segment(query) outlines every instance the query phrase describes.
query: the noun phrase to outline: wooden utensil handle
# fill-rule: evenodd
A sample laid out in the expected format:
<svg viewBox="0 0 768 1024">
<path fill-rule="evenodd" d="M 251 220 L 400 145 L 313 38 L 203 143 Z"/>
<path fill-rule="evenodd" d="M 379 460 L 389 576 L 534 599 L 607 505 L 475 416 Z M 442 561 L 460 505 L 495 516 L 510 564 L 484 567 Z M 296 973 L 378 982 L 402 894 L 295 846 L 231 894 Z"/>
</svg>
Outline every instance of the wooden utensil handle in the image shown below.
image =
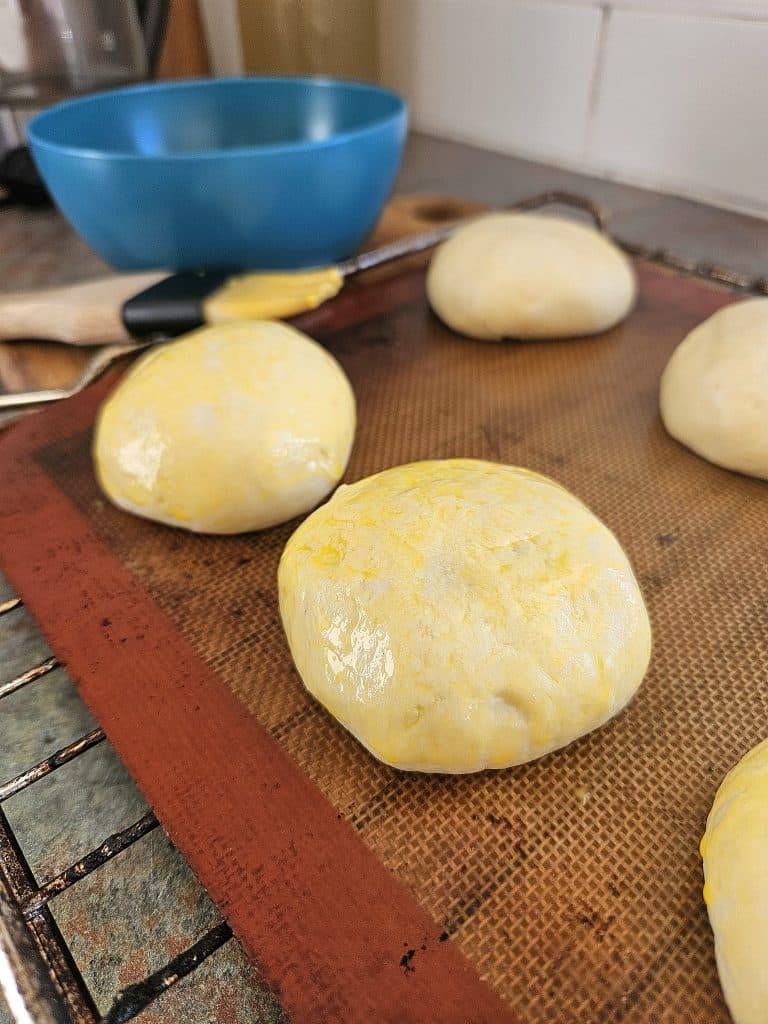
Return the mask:
<svg viewBox="0 0 768 1024">
<path fill-rule="evenodd" d="M 166 272 L 158 272 L 116 275 L 96 280 L 54 288 L 17 293 L 0 294 L 0 340 L 27 339 L 45 339 L 86 346 L 129 341 L 130 337 L 121 320 L 121 309 L 126 300 L 165 277 Z"/>
</svg>

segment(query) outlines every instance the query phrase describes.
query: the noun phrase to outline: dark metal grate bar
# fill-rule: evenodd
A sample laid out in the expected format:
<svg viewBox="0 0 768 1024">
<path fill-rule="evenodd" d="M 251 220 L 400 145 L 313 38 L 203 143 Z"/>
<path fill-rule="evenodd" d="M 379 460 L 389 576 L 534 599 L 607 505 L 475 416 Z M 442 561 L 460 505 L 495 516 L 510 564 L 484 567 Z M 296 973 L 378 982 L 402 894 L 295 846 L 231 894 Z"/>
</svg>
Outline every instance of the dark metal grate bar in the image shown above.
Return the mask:
<svg viewBox="0 0 768 1024">
<path fill-rule="evenodd" d="M 0 685 L 0 699 L 7 696 L 53 671 L 55 669 L 61 667 L 61 663 L 53 656 L 46 659 L 41 663 L 18 676 Z"/>
<path fill-rule="evenodd" d="M 712 282 L 740 290 L 768 296 L 768 277 L 761 275 L 750 275 L 737 272 L 702 261 L 679 256 L 662 249 L 641 245 L 614 237 L 614 241 L 630 255 L 636 258 L 659 264 L 669 269 Z"/>
<path fill-rule="evenodd" d="M 20 989 L 28 990 L 42 970 L 46 972 L 53 984 L 59 999 L 58 1005 L 50 999 L 46 999 L 46 1010 L 51 1020 L 62 1020 L 62 1006 L 65 1007 L 71 1024 L 95 1024 L 99 1015 L 89 991 L 48 907 L 44 908 L 25 922 L 40 959 L 38 964 L 24 964 L 24 974 L 18 979 Z M 20 848 L 4 812 L 0 807 L 0 891 L 6 891 L 13 905 L 17 907 L 30 898 L 36 888 L 35 878 Z"/>
<path fill-rule="evenodd" d="M 52 979 L 35 946 L 29 928 L 10 901 L 3 887 L 0 883 L 0 977 L 7 979 L 4 989 L 8 1006 L 15 1020 L 29 1022 L 31 1017 L 38 1024 L 70 1024 L 70 1018 L 65 1006 L 60 1000 Z"/>
<path fill-rule="evenodd" d="M 128 987 L 120 994 L 101 1024 L 124 1024 L 135 1017 L 160 995 L 194 970 L 213 953 L 232 938 L 232 931 L 227 922 L 222 922 L 211 930 L 187 950 L 176 957 L 163 969 L 151 975 L 142 982 Z"/>
<path fill-rule="evenodd" d="M 577 194 L 559 190 L 551 190 L 514 203 L 509 209 L 523 211 L 532 211 L 548 205 L 563 205 L 578 209 L 588 214 L 594 222 L 596 228 L 603 232 L 608 232 L 608 216 L 604 208 L 595 201 Z"/>
<path fill-rule="evenodd" d="M 105 734 L 100 728 L 96 728 L 79 739 L 59 750 L 36 765 L 0 786 L 0 803 L 69 762 L 105 739 Z"/>
<path fill-rule="evenodd" d="M 47 882 L 34 892 L 22 908 L 25 917 L 29 917 L 37 913 L 50 900 L 129 847 L 134 843 L 157 827 L 159 823 L 151 811 L 126 828 L 109 836 L 100 846 Z"/>
<path fill-rule="evenodd" d="M 39 887 L 5 815 L 0 806 L 0 962 L 7 962 L 17 986 L 21 1019 L 31 1020 L 30 1011 L 38 1024 L 97 1024 L 101 1019 L 88 988 L 48 907 L 49 901 L 128 848 L 160 824 L 151 811 L 130 826 L 110 836 L 96 849 Z M 222 922 L 163 968 L 122 992 L 101 1024 L 132 1020 L 160 995 L 191 972 L 233 936 L 228 923 Z M 103 730 L 96 728 L 1 786 L 0 803 L 84 753 L 105 739 Z M 57 659 L 51 657 L 0 687 L 1 698 L 61 667 Z M 0 606 L 0 615 L 21 605 L 21 600 L 11 600 Z"/>
</svg>

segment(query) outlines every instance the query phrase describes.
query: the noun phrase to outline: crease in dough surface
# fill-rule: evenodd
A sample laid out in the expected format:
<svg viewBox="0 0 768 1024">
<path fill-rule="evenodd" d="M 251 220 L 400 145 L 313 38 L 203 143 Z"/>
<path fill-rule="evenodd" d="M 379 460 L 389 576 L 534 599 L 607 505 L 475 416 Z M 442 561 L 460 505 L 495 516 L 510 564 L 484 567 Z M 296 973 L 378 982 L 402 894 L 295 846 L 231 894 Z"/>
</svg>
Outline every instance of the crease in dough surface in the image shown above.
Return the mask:
<svg viewBox="0 0 768 1024">
<path fill-rule="evenodd" d="M 296 667 L 308 690 L 378 759 L 402 769 L 429 772 L 468 772 L 523 763 L 560 747 L 609 720 L 631 699 L 646 672 L 652 640 L 647 612 L 628 559 L 614 536 L 580 501 L 554 481 L 524 469 L 466 458 L 402 465 L 341 488 L 297 529 L 283 551 L 278 577 L 281 618 Z"/>
</svg>

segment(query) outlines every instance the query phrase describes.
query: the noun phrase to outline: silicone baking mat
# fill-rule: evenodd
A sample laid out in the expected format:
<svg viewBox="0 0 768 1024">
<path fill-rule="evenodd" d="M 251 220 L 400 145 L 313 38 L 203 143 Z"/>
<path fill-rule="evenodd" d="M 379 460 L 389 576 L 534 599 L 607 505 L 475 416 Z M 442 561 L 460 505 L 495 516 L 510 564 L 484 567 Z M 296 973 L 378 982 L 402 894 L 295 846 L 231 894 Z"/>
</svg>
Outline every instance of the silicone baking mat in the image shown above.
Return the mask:
<svg viewBox="0 0 768 1024">
<path fill-rule="evenodd" d="M 301 321 L 343 363 L 358 396 L 359 428 L 346 480 L 418 458 L 473 456 L 524 465 L 554 477 L 581 497 L 617 534 L 635 566 L 654 624 L 654 653 L 650 671 L 635 700 L 612 724 L 527 767 L 460 777 L 403 774 L 377 763 L 305 693 L 291 663 L 278 618 L 275 576 L 281 549 L 296 523 L 232 539 L 194 536 L 123 514 L 104 501 L 93 478 L 89 450 L 93 416 L 115 375 L 76 398 L 14 426 L 0 441 L 1 563 L 166 827 L 296 1021 L 489 1022 L 726 1022 L 705 911 L 697 845 L 715 789 L 726 770 L 768 732 L 768 550 L 768 485 L 709 465 L 666 436 L 657 413 L 658 379 L 669 355 L 688 330 L 734 295 L 651 265 L 639 265 L 639 305 L 624 324 L 599 337 L 554 342 L 482 344 L 453 335 L 428 310 L 420 268 L 359 285 Z"/>
</svg>

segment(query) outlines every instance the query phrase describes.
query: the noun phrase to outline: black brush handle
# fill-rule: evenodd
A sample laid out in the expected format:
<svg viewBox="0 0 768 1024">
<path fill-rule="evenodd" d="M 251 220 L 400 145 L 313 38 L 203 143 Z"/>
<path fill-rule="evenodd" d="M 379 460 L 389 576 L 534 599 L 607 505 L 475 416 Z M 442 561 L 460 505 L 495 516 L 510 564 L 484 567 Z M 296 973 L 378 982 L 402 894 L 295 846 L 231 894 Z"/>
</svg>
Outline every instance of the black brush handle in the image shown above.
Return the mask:
<svg viewBox="0 0 768 1024">
<path fill-rule="evenodd" d="M 173 337 L 204 325 L 203 304 L 206 298 L 224 284 L 231 275 L 231 271 L 185 271 L 166 278 L 129 299 L 122 307 L 122 322 L 131 336 L 145 338 L 152 336 Z"/>
</svg>

